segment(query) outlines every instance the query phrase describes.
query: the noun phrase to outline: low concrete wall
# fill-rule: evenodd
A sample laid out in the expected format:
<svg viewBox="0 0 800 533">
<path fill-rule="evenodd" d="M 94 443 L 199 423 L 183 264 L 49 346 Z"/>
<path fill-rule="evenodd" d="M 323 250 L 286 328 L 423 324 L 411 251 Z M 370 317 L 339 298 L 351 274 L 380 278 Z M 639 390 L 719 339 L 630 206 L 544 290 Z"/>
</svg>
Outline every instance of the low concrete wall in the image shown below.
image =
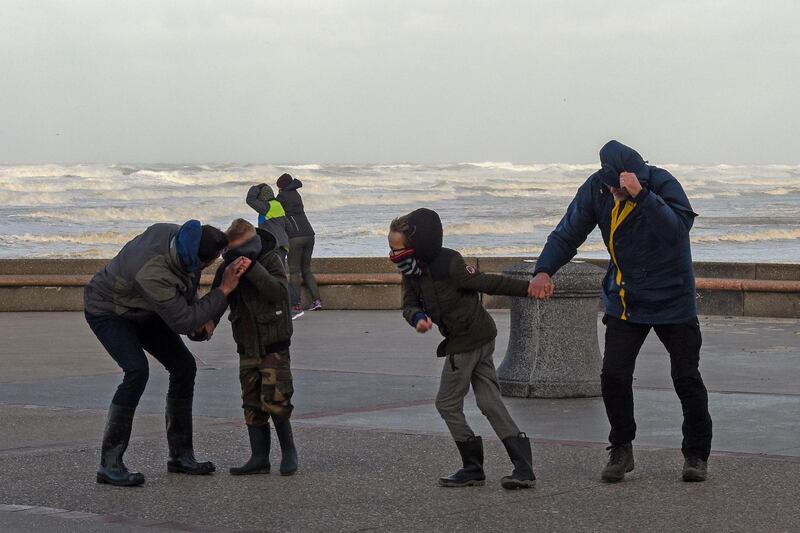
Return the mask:
<svg viewBox="0 0 800 533">
<path fill-rule="evenodd" d="M 697 262 L 695 268 L 698 278 L 698 305 L 700 314 L 800 318 L 800 291 L 796 290 L 797 283 L 781 285 L 769 281 L 800 282 L 800 264 L 717 263 Z M 83 284 L 108 260 L 86 259 L 0 259 L 0 311 L 76 311 L 82 309 Z M 392 264 L 384 258 L 321 258 L 313 260 L 313 268 L 317 275 L 324 304 L 327 309 L 397 309 L 401 306 L 400 277 Z M 485 272 L 499 273 L 524 259 L 519 257 L 466 258 L 467 262 Z M 508 308 L 509 298 L 485 295 L 484 302 L 488 308 Z M 608 265 L 605 260 L 587 259 L 586 261 L 604 267 Z M 208 283 L 213 268 L 204 273 L 204 282 Z M 307 304 L 311 298 L 304 289 L 304 300 Z M 764 283 L 746 283 L 747 280 L 765 280 Z M 724 283 L 713 283 L 706 280 L 717 280 Z"/>
</svg>

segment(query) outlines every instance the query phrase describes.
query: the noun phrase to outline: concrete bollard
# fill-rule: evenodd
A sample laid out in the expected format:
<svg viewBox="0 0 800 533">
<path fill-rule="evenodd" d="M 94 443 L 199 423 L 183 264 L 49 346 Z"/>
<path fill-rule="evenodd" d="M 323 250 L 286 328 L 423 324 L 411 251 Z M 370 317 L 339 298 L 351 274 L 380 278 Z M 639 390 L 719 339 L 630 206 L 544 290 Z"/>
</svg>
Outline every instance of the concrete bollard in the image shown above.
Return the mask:
<svg viewBox="0 0 800 533">
<path fill-rule="evenodd" d="M 580 261 L 573 261 L 563 267 L 553 278 L 556 288 L 554 296 L 548 301 L 520 298 L 512 298 L 509 342 L 505 358 L 497 371 L 502 394 L 507 396 L 537 398 L 568 398 L 600 396 L 600 367 L 601 359 L 597 334 L 598 300 L 605 271 L 600 267 Z M 530 280 L 535 268 L 535 261 L 528 260 L 505 271 L 506 275 Z"/>
</svg>

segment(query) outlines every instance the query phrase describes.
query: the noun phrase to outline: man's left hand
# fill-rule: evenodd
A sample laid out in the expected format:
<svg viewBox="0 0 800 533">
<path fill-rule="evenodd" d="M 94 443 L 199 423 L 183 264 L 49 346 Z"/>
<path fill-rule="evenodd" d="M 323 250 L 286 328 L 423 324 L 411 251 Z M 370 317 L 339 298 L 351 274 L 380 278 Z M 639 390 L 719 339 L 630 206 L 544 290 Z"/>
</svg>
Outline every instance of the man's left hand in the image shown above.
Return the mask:
<svg viewBox="0 0 800 533">
<path fill-rule="evenodd" d="M 635 173 L 627 172 L 622 172 L 620 175 L 620 188 L 626 190 L 628 194 L 632 197 L 636 197 L 642 189 L 642 187 Z"/>
<path fill-rule="evenodd" d="M 213 321 L 208 321 L 203 328 L 205 330 L 206 336 L 206 340 L 210 340 L 213 334 L 215 329 L 215 325 Z"/>
</svg>

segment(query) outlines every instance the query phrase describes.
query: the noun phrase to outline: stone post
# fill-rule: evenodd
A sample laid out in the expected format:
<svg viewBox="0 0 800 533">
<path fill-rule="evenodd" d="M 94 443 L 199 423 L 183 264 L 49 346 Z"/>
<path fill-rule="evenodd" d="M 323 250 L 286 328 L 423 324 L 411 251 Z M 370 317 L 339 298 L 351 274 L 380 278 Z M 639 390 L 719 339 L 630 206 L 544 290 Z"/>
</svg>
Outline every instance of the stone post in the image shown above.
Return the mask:
<svg viewBox="0 0 800 533">
<path fill-rule="evenodd" d="M 553 278 L 556 288 L 554 296 L 548 301 L 512 297 L 509 342 L 505 357 L 498 370 L 498 377 L 503 395 L 519 397 L 544 398 L 566 398 L 600 396 L 600 354 L 598 343 L 597 324 L 601 286 L 605 271 L 600 267 L 580 261 L 573 261 L 563 267 Z M 505 271 L 506 275 L 530 280 L 535 268 L 535 261 L 528 260 Z"/>
</svg>

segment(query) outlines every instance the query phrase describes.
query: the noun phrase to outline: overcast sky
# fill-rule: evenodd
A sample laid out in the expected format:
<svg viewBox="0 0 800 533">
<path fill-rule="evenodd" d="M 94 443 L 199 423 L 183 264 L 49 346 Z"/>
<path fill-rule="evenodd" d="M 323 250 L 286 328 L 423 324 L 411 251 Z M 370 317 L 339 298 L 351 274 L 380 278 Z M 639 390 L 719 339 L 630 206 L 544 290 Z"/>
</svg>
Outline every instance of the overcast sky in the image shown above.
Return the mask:
<svg viewBox="0 0 800 533">
<path fill-rule="evenodd" d="M 0 162 L 392 162 L 510 161 L 515 162 L 592 162 L 605 139 L 614 138 L 633 145 L 654 163 L 800 163 L 800 4 L 797 0 L 675 1 L 434 1 L 319 0 L 311 1 L 82 1 L 0 1 Z"/>
</svg>

